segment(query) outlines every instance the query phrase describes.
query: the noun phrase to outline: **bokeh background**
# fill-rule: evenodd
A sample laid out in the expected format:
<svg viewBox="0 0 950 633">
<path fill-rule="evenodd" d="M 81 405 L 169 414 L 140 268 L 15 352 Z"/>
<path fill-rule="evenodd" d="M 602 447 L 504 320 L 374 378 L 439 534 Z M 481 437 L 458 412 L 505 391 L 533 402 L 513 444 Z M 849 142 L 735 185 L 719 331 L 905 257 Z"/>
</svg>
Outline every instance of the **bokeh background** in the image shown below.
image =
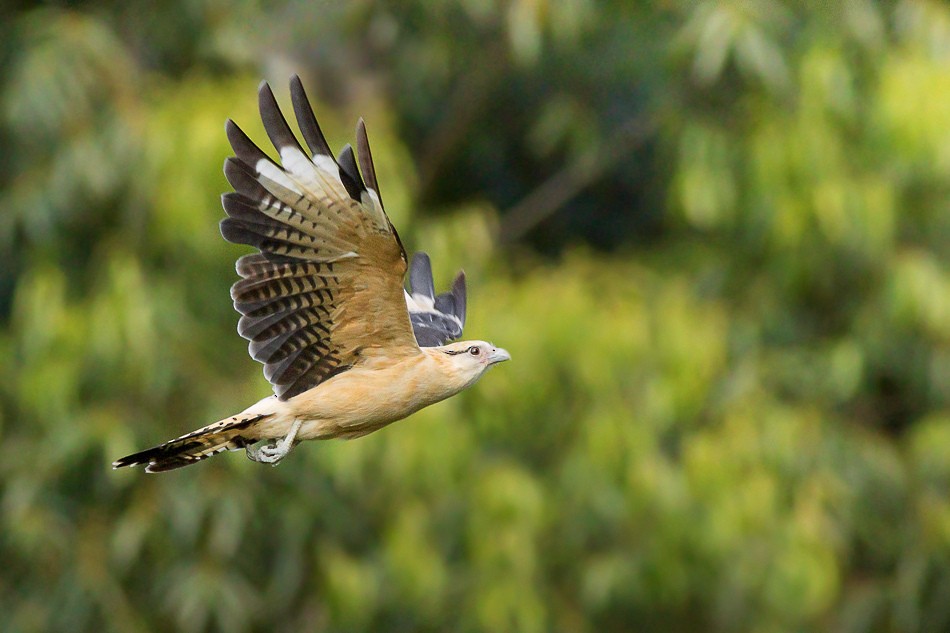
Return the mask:
<svg viewBox="0 0 950 633">
<path fill-rule="evenodd" d="M 945 2 L 523 0 L 383 1 L 100 0 L 83 2 L 6 2 L 0 25 L 0 613 L 3 631 L 491 631 L 933 632 L 950 630 L 950 13 Z M 287 80 L 294 71 L 303 77 L 333 147 L 351 141 L 357 116 L 367 121 L 386 207 L 409 249 L 430 251 L 441 287 L 462 267 L 471 282 L 467 335 L 505 346 L 514 357 L 464 394 L 359 441 L 303 444 L 275 469 L 230 454 L 164 476 L 109 469 L 112 460 L 233 413 L 270 392 L 258 365 L 248 358 L 227 293 L 241 249 L 218 234 L 227 116 L 268 147 L 256 113 L 256 84 L 266 78 L 287 107 Z"/>
</svg>

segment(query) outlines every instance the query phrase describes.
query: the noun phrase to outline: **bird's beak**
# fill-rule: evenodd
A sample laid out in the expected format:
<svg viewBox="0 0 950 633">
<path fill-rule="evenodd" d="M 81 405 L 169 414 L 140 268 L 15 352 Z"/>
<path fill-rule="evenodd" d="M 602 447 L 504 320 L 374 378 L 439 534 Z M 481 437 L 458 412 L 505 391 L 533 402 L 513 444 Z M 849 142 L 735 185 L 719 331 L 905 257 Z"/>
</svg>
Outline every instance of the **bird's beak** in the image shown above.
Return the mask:
<svg viewBox="0 0 950 633">
<path fill-rule="evenodd" d="M 489 364 L 494 364 L 505 361 L 510 360 L 511 358 L 510 354 L 505 350 L 501 348 L 494 348 L 489 357 Z"/>
</svg>

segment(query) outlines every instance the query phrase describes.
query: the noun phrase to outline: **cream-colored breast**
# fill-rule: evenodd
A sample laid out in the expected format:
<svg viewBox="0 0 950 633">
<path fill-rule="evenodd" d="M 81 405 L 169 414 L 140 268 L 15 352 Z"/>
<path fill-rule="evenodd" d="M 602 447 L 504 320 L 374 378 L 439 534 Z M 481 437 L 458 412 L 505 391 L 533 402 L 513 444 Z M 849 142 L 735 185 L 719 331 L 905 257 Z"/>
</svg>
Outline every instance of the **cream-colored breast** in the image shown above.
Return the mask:
<svg viewBox="0 0 950 633">
<path fill-rule="evenodd" d="M 298 437 L 302 439 L 337 437 L 359 437 L 412 414 L 422 408 L 456 394 L 468 385 L 468 381 L 461 382 L 439 358 L 426 349 L 417 354 L 394 360 L 382 359 L 374 360 L 353 368 L 286 402 L 293 416 L 305 420 Z"/>
</svg>

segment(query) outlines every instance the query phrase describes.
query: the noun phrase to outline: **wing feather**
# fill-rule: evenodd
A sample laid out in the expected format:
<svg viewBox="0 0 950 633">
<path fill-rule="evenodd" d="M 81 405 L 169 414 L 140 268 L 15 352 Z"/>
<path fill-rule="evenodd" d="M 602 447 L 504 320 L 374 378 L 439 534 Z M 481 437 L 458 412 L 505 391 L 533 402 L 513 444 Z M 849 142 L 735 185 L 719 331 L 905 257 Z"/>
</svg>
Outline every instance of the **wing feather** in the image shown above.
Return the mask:
<svg viewBox="0 0 950 633">
<path fill-rule="evenodd" d="M 377 196 L 380 196 L 376 175 L 369 144 L 364 121 L 362 117 L 358 120 L 356 133 L 357 135 L 357 155 L 359 162 L 360 169 L 365 176 L 369 189 L 376 192 Z M 382 205 L 380 197 L 379 205 Z"/>
<path fill-rule="evenodd" d="M 340 173 L 341 179 L 349 195 L 355 199 L 360 199 L 360 192 L 365 190 L 365 185 L 359 173 L 352 147 L 348 143 L 341 151 L 337 159 L 340 166 Z"/>
<path fill-rule="evenodd" d="M 332 161 L 332 152 L 318 123 L 312 109 L 301 81 L 295 74 L 291 79 L 291 92 L 292 104 L 299 127 L 314 157 L 322 156 L 328 158 Z"/>
<path fill-rule="evenodd" d="M 236 156 L 225 161 L 225 174 L 235 191 L 222 196 L 222 205 L 228 217 L 221 221 L 221 233 L 228 241 L 254 246 L 261 252 L 241 257 L 235 266 L 241 279 L 231 287 L 231 295 L 240 317 L 237 331 L 249 341 L 249 354 L 264 365 L 264 373 L 278 397 L 285 400 L 308 390 L 375 353 L 391 356 L 419 353 L 403 295 L 402 282 L 407 266 L 405 254 L 397 234 L 383 211 L 364 131 L 358 141 L 360 165 L 373 189 L 362 178 L 352 148 L 344 147 L 339 164 L 334 160 L 298 77 L 291 79 L 292 101 L 302 135 L 313 153 L 309 156 L 292 132 L 268 84 L 261 84 L 258 101 L 264 127 L 280 158 L 280 165 L 271 159 L 230 119 L 226 125 L 227 135 Z"/>
<path fill-rule="evenodd" d="M 406 292 L 406 301 L 415 338 L 418 344 L 423 347 L 439 346 L 461 337 L 465 321 L 466 299 L 465 277 L 463 272 L 459 272 L 454 281 L 451 291 L 436 296 L 430 259 L 426 253 L 418 252 L 413 257 L 409 272 L 411 294 Z"/>
</svg>

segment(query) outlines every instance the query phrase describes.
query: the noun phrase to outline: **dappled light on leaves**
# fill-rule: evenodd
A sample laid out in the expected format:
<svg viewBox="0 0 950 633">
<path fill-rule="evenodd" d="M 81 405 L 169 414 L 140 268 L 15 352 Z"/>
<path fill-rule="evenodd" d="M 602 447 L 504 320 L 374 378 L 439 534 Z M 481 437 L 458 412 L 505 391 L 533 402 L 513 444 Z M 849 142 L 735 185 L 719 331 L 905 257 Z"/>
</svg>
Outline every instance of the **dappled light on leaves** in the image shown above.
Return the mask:
<svg viewBox="0 0 950 633">
<path fill-rule="evenodd" d="M 25 9 L 9 17 L 0 44 L 0 434 L 0 607 L 4 630 L 137 631 L 759 631 L 926 632 L 950 629 L 948 553 L 950 526 L 950 9 L 938 2 L 603 2 L 384 2 L 243 4 L 234 8 L 171 0 L 145 24 L 141 4 L 87 3 L 86 9 Z M 110 470 L 112 458 L 217 419 L 271 392 L 238 336 L 228 294 L 240 248 L 220 239 L 226 117 L 264 139 L 252 95 L 262 77 L 271 81 L 282 106 L 292 71 L 313 79 L 314 105 L 335 148 L 352 137 L 350 122 L 365 116 L 385 206 L 408 249 L 430 252 L 439 289 L 464 267 L 471 297 L 466 331 L 509 349 L 513 361 L 486 374 L 477 387 L 364 439 L 301 445 L 276 469 L 231 454 L 166 476 Z"/>
</svg>

